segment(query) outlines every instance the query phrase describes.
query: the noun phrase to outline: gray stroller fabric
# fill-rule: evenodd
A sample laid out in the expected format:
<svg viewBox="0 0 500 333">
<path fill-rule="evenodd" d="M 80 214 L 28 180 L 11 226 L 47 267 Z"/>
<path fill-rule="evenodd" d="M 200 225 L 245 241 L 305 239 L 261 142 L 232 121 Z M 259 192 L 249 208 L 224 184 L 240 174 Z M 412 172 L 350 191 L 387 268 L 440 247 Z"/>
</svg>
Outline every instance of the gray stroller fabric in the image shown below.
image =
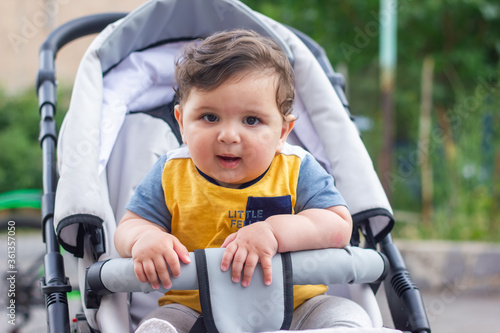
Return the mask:
<svg viewBox="0 0 500 333">
<path fill-rule="evenodd" d="M 232 283 L 230 279 L 230 272 L 224 272 L 220 270 L 219 266 L 225 249 L 195 250 L 200 298 L 204 324 L 209 332 L 231 333 L 236 332 L 261 332 L 267 330 L 289 329 L 291 323 L 293 310 L 293 286 L 290 256 L 287 252 L 273 257 L 273 282 L 271 286 L 264 285 L 264 275 L 262 269 L 256 269 L 252 283 L 246 288 L 236 283 Z M 266 312 L 264 317 L 262 311 Z M 236 296 L 240 293 L 240 297 Z"/>
</svg>

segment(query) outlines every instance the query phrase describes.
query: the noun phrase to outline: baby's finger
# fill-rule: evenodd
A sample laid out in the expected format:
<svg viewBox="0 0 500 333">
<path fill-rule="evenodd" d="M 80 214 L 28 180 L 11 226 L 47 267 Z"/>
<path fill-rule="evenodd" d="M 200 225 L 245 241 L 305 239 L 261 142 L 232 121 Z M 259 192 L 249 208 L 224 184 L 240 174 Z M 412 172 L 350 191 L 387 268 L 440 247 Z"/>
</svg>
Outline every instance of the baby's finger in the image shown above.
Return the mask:
<svg viewBox="0 0 500 333">
<path fill-rule="evenodd" d="M 258 255 L 254 253 L 250 253 L 247 257 L 245 263 L 244 269 L 243 271 L 242 286 L 245 287 L 249 286 L 250 283 L 255 270 L 255 268 L 258 262 Z"/>
<path fill-rule="evenodd" d="M 148 282 L 146 275 L 144 272 L 143 266 L 141 262 L 135 261 L 134 262 L 134 272 L 140 282 L 144 283 Z"/>
<path fill-rule="evenodd" d="M 191 262 L 187 248 L 176 238 L 174 238 L 173 244 L 173 248 L 176 253 L 183 263 L 187 264 Z"/>
<path fill-rule="evenodd" d="M 179 258 L 176 252 L 172 251 L 170 251 L 161 258 L 168 264 L 168 268 L 170 269 L 171 274 L 173 278 L 177 278 L 180 274 L 180 267 Z"/>
<path fill-rule="evenodd" d="M 156 270 L 153 261 L 149 260 L 150 261 L 143 262 L 143 269 L 147 279 L 154 289 L 156 289 L 160 288 L 160 284 Z"/>
<path fill-rule="evenodd" d="M 229 244 L 236 238 L 237 234 L 238 233 L 233 233 L 231 234 L 226 238 L 221 246 L 221 248 L 227 247 L 228 245 Z"/>
<path fill-rule="evenodd" d="M 166 261 L 165 262 L 164 258 L 160 257 L 159 259 L 154 262 L 156 269 L 157 275 L 159 278 L 161 282 L 166 289 L 170 289 L 171 287 L 171 280 Z"/>
<path fill-rule="evenodd" d="M 269 286 L 272 282 L 272 257 L 266 256 L 264 256 L 260 258 L 261 264 L 263 271 L 264 279 L 264 283 Z"/>
<path fill-rule="evenodd" d="M 232 243 L 228 246 L 227 246 L 225 251 L 224 252 L 221 262 L 221 270 L 223 271 L 227 271 L 233 259 L 235 253 L 237 249 L 238 248 L 236 244 Z"/>
<path fill-rule="evenodd" d="M 240 282 L 241 278 L 241 273 L 243 269 L 243 266 L 247 260 L 248 252 L 245 248 L 238 248 L 234 256 L 232 264 L 232 281 L 236 283 Z"/>
</svg>

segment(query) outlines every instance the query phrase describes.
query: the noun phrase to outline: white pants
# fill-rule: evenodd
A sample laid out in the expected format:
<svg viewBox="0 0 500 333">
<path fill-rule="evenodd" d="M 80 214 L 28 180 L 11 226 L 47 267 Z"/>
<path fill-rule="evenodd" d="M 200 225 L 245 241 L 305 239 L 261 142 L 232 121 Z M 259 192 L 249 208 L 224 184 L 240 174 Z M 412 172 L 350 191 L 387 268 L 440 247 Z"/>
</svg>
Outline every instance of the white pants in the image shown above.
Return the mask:
<svg viewBox="0 0 500 333">
<path fill-rule="evenodd" d="M 313 298 L 305 302 L 294 310 L 293 317 L 290 330 L 300 330 L 326 328 L 373 328 L 370 318 L 363 308 L 353 301 L 343 298 L 333 296 L 321 295 Z M 200 314 L 198 312 L 179 304 L 168 304 L 155 310 L 142 321 L 136 332 L 155 332 L 155 328 L 147 325 L 161 325 L 160 321 L 152 321 L 146 322 L 148 319 L 155 318 L 168 322 L 176 329 L 178 333 L 188 333 Z"/>
</svg>

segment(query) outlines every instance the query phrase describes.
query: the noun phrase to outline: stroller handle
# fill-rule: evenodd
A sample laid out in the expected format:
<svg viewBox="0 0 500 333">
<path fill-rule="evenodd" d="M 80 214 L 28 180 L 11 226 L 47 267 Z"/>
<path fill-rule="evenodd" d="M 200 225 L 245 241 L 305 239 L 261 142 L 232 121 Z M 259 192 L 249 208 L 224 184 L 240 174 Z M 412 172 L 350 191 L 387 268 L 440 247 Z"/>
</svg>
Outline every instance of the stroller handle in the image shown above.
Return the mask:
<svg viewBox="0 0 500 333">
<path fill-rule="evenodd" d="M 347 247 L 340 249 L 327 249 L 300 251 L 290 253 L 292 265 L 293 283 L 297 285 L 314 284 L 319 284 L 374 283 L 381 282 L 387 274 L 387 260 L 384 255 L 374 250 L 355 247 Z M 87 268 L 86 279 L 86 299 L 87 307 L 92 306 L 95 301 L 99 302 L 102 295 L 119 292 L 148 292 L 155 291 L 149 283 L 143 283 L 138 280 L 134 272 L 134 264 L 132 258 L 119 258 L 95 263 Z M 181 272 L 179 278 L 172 279 L 172 287 L 168 289 L 162 287 L 156 291 L 166 292 L 171 289 L 180 290 L 198 290 L 197 264 L 194 252 L 189 252 L 191 264 L 181 264 Z M 221 257 L 226 249 L 221 248 L 204 249 L 206 256 L 217 256 Z M 273 271 L 282 269 L 276 265 L 278 261 L 273 259 Z M 231 269 L 224 273 L 231 274 Z M 261 269 L 259 264 L 256 269 Z"/>
<path fill-rule="evenodd" d="M 46 97 L 38 91 L 46 80 L 55 85 L 56 80 L 55 75 L 55 58 L 59 50 L 68 43 L 79 38 L 89 35 L 101 32 L 106 26 L 124 17 L 128 13 L 120 13 L 107 13 L 90 15 L 72 20 L 60 26 L 51 32 L 40 47 L 39 56 L 39 69 L 36 80 L 36 90 L 41 98 Z"/>
<path fill-rule="evenodd" d="M 107 25 L 124 17 L 128 13 L 121 13 L 117 12 L 115 13 L 106 13 L 90 15 L 72 20 L 60 26 L 50 33 L 40 48 L 40 52 L 50 50 L 55 56 L 61 47 L 74 40 L 84 36 L 101 32 Z"/>
</svg>

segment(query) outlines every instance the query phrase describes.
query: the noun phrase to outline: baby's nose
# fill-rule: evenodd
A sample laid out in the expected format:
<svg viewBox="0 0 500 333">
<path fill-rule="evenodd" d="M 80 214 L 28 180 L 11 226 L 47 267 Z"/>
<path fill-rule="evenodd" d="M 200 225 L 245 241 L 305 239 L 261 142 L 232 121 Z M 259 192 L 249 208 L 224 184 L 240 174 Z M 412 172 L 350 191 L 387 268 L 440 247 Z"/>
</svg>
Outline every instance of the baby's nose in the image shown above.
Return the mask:
<svg viewBox="0 0 500 333">
<path fill-rule="evenodd" d="M 218 140 L 221 142 L 228 144 L 235 143 L 239 143 L 240 141 L 240 135 L 238 130 L 236 126 L 228 125 L 222 127 L 219 133 Z"/>
</svg>

